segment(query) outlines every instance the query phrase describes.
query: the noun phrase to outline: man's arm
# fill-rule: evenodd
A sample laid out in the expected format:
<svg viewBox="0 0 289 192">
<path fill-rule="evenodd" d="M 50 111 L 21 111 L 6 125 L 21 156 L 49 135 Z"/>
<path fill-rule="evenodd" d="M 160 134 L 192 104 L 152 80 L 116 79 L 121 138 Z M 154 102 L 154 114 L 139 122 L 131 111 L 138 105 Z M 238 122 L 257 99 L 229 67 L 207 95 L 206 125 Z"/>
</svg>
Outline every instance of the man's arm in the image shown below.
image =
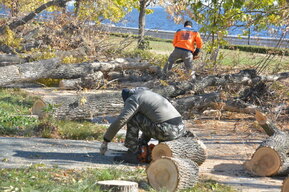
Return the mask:
<svg viewBox="0 0 289 192">
<path fill-rule="evenodd" d="M 126 102 L 125 101 L 125 106 L 121 113 L 117 118 L 109 127 L 104 136 L 104 141 L 110 142 L 116 134 L 127 122 L 138 110 L 139 104 L 133 99 L 135 98 L 128 98 Z"/>
</svg>

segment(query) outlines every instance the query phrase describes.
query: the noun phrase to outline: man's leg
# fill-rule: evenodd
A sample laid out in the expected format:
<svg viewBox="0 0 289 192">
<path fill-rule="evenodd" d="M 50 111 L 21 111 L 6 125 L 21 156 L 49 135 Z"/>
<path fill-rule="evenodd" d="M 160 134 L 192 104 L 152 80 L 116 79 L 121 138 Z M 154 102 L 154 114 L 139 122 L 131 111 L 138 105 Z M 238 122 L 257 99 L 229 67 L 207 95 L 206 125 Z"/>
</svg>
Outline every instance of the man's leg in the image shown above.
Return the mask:
<svg viewBox="0 0 289 192">
<path fill-rule="evenodd" d="M 154 125 L 152 121 L 145 116 L 140 113 L 137 113 L 128 121 L 127 126 L 127 130 L 126 137 L 124 145 L 126 147 L 131 151 L 134 152 L 138 152 L 139 148 L 139 145 L 143 144 L 147 144 L 150 141 L 151 137 L 151 131 L 154 132 Z M 139 140 L 139 131 L 141 130 L 143 132 L 141 137 Z"/>
<path fill-rule="evenodd" d="M 182 58 L 184 62 L 186 70 L 186 72 L 188 75 L 192 75 L 191 74 L 193 70 L 193 54 L 190 52 L 188 51 L 183 54 L 183 58 Z"/>
<path fill-rule="evenodd" d="M 174 64 L 177 59 L 181 58 L 181 54 L 180 51 L 182 51 L 178 49 L 174 49 L 174 50 L 170 55 L 168 59 L 168 61 L 165 65 L 163 69 L 163 73 L 165 73 L 165 74 L 172 69 L 173 64 Z"/>
</svg>

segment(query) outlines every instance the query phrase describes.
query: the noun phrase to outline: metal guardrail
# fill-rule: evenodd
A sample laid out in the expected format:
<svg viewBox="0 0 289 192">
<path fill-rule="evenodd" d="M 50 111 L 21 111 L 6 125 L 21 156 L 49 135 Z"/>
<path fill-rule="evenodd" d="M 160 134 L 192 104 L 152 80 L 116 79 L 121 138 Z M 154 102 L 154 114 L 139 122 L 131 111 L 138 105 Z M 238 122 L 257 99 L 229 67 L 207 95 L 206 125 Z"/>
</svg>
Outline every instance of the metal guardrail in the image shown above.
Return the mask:
<svg viewBox="0 0 289 192">
<path fill-rule="evenodd" d="M 243 36 L 229 35 L 224 37 L 224 39 L 233 45 L 252 45 L 268 47 L 276 47 L 280 40 L 276 38 L 259 37 L 251 36 L 249 39 L 248 36 Z M 148 36 L 155 37 L 163 39 L 173 39 L 175 31 L 155 30 L 146 30 L 144 35 Z M 108 26 L 104 29 L 110 32 L 118 32 L 123 33 L 138 34 L 138 28 Z M 280 43 L 279 47 L 282 48 L 289 48 L 289 39 L 283 39 Z"/>
</svg>

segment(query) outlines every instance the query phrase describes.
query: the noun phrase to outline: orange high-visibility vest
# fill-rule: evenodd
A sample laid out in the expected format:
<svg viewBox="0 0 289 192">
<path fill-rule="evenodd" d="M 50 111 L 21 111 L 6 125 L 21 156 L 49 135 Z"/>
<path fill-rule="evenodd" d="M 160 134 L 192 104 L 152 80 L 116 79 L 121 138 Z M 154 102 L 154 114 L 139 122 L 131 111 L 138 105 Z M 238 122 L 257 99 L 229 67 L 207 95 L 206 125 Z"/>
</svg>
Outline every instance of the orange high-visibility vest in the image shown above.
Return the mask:
<svg viewBox="0 0 289 192">
<path fill-rule="evenodd" d="M 174 47 L 185 49 L 190 51 L 194 52 L 195 48 L 195 43 L 197 48 L 201 49 L 203 45 L 202 39 L 201 38 L 199 32 L 193 31 L 193 29 L 191 28 L 186 27 L 176 31 L 173 42 Z"/>
</svg>

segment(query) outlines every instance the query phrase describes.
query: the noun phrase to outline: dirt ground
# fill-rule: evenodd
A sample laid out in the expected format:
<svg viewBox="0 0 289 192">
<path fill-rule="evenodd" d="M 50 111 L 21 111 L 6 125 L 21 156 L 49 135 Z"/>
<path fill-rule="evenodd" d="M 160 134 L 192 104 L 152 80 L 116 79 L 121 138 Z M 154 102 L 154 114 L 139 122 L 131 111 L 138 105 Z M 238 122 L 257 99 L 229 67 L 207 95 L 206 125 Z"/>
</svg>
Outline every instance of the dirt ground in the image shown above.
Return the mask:
<svg viewBox="0 0 289 192">
<path fill-rule="evenodd" d="M 228 118 L 225 117 L 220 120 L 215 120 L 211 118 L 201 117 L 192 122 L 188 120 L 187 126 L 196 133 L 203 141 L 207 147 L 208 153 L 208 158 L 200 168 L 200 172 L 203 177 L 221 182 L 222 183 L 230 185 L 243 192 L 280 192 L 282 184 L 284 178 L 280 177 L 263 177 L 255 176 L 248 172 L 243 165 L 246 161 L 250 159 L 255 150 L 259 145 L 267 136 L 256 123 L 253 115 L 234 114 L 227 114 Z M 288 123 L 284 123 L 282 126 L 283 129 L 288 129 Z"/>
</svg>

